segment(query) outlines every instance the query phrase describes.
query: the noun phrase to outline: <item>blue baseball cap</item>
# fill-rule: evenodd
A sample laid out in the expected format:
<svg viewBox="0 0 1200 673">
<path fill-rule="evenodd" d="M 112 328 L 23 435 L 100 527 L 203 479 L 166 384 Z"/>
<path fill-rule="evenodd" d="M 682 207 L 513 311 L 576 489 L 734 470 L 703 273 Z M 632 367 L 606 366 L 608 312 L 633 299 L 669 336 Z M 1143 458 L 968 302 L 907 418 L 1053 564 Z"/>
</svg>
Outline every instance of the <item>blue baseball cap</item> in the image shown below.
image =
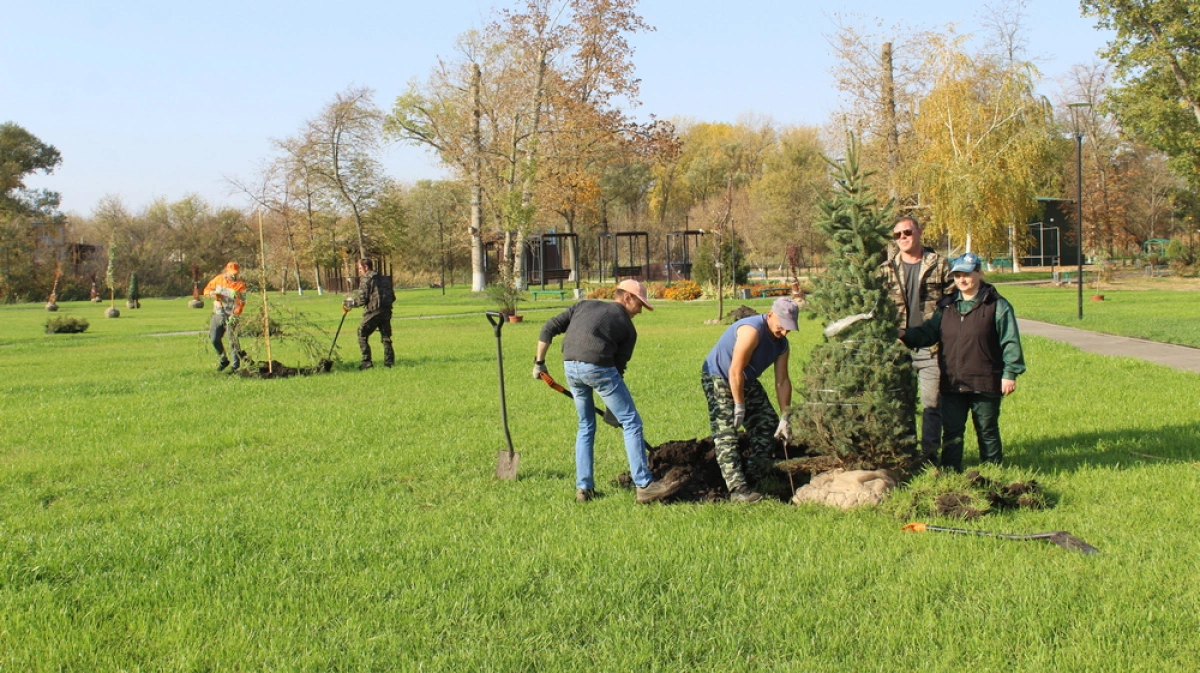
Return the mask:
<svg viewBox="0 0 1200 673">
<path fill-rule="evenodd" d="M 981 266 L 979 257 L 976 254 L 968 252 L 955 259 L 952 261 L 951 272 L 963 272 L 968 273 L 980 270 Z"/>
</svg>

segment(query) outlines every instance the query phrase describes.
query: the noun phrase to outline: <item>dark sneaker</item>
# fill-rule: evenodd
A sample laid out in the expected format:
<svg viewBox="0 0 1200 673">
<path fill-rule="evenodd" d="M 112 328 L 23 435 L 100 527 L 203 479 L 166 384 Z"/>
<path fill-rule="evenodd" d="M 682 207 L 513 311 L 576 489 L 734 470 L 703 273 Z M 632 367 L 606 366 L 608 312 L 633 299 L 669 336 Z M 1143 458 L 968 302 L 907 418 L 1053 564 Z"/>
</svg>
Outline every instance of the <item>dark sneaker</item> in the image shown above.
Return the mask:
<svg viewBox="0 0 1200 673">
<path fill-rule="evenodd" d="M 360 370 L 364 370 L 369 369 L 373 367 L 373 363 L 370 361 L 363 361 L 359 367 Z"/>
<path fill-rule="evenodd" d="M 636 501 L 641 504 L 645 504 L 663 500 L 674 494 L 682 485 L 682 481 L 668 481 L 661 480 L 652 482 L 645 487 L 636 487 Z"/>
<path fill-rule="evenodd" d="M 392 368 L 394 363 L 389 361 L 385 361 L 383 365 L 387 368 Z"/>
<path fill-rule="evenodd" d="M 222 357 L 218 364 L 217 371 L 220 372 L 227 368 L 230 364 L 228 360 Z"/>
<path fill-rule="evenodd" d="M 577 490 L 576 497 L 576 503 L 585 503 L 595 498 L 595 491 L 592 489 L 581 489 L 583 488 Z"/>
<path fill-rule="evenodd" d="M 730 502 L 751 503 L 757 502 L 763 499 L 763 495 L 755 491 L 752 491 L 748 486 L 742 485 L 733 491 L 730 495 Z"/>
</svg>

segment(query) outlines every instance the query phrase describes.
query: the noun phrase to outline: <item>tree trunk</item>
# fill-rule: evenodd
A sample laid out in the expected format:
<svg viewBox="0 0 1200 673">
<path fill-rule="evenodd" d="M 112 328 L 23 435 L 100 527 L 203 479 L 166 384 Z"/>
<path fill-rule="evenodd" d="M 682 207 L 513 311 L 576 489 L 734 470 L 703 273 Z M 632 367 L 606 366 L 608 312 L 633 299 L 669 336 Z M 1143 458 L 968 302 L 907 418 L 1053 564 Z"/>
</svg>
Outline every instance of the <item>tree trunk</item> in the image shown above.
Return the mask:
<svg viewBox="0 0 1200 673">
<path fill-rule="evenodd" d="M 523 177 L 521 198 L 522 220 L 518 228 L 514 261 L 514 284 L 523 290 L 526 286 L 526 277 L 524 259 L 524 249 L 526 230 L 532 222 L 531 208 L 533 191 L 535 183 L 539 141 L 540 137 L 540 121 L 544 95 L 544 84 L 548 54 L 544 47 L 539 54 L 538 70 L 534 95 L 533 115 L 531 134 L 526 153 L 526 165 Z"/>
<path fill-rule="evenodd" d="M 472 128 L 471 187 L 469 233 L 471 249 L 472 271 L 472 292 L 482 292 L 486 285 L 486 275 L 484 265 L 484 254 L 481 231 L 482 221 L 482 176 L 481 103 L 481 71 L 477 63 L 474 67 L 471 81 L 472 113 L 473 117 Z"/>
<path fill-rule="evenodd" d="M 885 126 L 884 132 L 887 142 L 887 148 L 889 196 L 893 199 L 897 198 L 896 179 L 896 174 L 899 164 L 898 133 L 896 110 L 892 42 L 885 42 L 882 46 L 882 83 L 883 119 Z"/>
<path fill-rule="evenodd" d="M 306 187 L 307 194 L 305 199 L 306 217 L 310 235 L 310 245 L 312 252 L 312 261 L 315 285 L 318 296 L 323 296 L 324 292 L 321 281 L 320 272 L 320 266 L 317 259 L 316 250 L 316 236 L 311 191 L 307 190 L 307 184 Z M 306 184 L 307 182 L 307 172 L 306 174 Z"/>
</svg>

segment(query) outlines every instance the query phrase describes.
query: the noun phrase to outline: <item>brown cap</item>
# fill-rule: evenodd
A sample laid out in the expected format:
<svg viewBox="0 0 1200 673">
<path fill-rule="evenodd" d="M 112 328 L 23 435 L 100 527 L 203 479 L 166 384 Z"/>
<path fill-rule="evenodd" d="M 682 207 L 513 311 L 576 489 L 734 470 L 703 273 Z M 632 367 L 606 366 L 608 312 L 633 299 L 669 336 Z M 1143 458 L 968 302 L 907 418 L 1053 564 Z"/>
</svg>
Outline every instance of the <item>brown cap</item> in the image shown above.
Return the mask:
<svg viewBox="0 0 1200 673">
<path fill-rule="evenodd" d="M 235 261 L 229 261 L 225 267 L 225 273 L 233 275 L 240 273 L 240 265 Z"/>
<path fill-rule="evenodd" d="M 636 280 L 631 279 L 627 279 L 622 281 L 618 284 L 617 288 L 636 297 L 647 310 L 655 310 L 648 302 L 646 288 L 644 284 Z"/>
</svg>

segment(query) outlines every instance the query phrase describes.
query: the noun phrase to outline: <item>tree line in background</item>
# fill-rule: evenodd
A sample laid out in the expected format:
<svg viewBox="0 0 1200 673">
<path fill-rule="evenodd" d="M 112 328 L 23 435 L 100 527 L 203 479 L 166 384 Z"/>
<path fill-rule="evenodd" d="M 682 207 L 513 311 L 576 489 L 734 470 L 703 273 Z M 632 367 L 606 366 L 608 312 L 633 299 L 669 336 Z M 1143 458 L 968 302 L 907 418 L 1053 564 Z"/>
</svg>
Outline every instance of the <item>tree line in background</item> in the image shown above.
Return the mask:
<svg viewBox="0 0 1200 673">
<path fill-rule="evenodd" d="M 523 246 L 529 235 L 548 231 L 578 234 L 582 269 L 595 268 L 600 234 L 639 231 L 649 234 L 652 260 L 664 261 L 667 233 L 703 229 L 697 264 L 732 255 L 755 268 L 782 268 L 789 246 L 808 264 L 819 264 L 825 240 L 813 226 L 819 200 L 833 186 L 826 157 L 839 157 L 850 135 L 859 139 L 861 164 L 900 213 L 914 214 L 951 250 L 971 249 L 988 256 L 1019 254 L 1031 243 L 1025 224 L 1038 218 L 1039 198 L 1074 194 L 1076 133 L 1083 136 L 1084 249 L 1094 258 L 1138 253 L 1144 240 L 1183 235 L 1191 248 L 1200 198 L 1200 108 L 1190 4 L 1182 1 L 1087 0 L 1083 11 L 1117 33 L 1103 64 L 1077 65 L 1060 82 L 1053 102 L 1036 92 L 1043 79 L 1029 56 L 1023 25 L 1026 0 L 1010 0 L 984 9 L 982 40 L 944 30 L 895 29 L 882 36 L 840 19 L 831 40 L 843 105 L 824 127 L 789 126 L 750 116 L 731 123 L 633 118 L 639 95 L 630 36 L 652 30 L 637 13 L 636 0 L 525 0 L 460 36 L 452 58 L 439 59 L 426 78 L 414 81 L 384 111 L 370 89 L 353 87 L 339 93 L 291 136 L 277 140 L 252 177 L 229 179 L 249 208 L 217 207 L 193 195 L 132 211 L 116 197 L 105 197 L 88 216 L 63 217 L 55 192 L 25 189 L 24 176 L 53 170 L 63 161 L 57 150 L 13 123 L 0 126 L 0 287 L 7 302 L 41 298 L 59 262 L 71 272 L 60 298 L 79 298 L 112 257 L 117 283 L 136 270 L 144 295 L 179 296 L 190 292 L 194 267 L 213 274 L 230 258 L 257 268 L 259 227 L 267 244 L 265 278 L 275 289 L 344 291 L 359 257 L 379 258 L 402 285 L 467 281 L 476 292 L 492 281 L 520 284 L 525 276 Z M 413 143 L 434 153 L 453 177 L 402 185 L 385 175 L 378 157 L 387 142 Z"/>
</svg>

